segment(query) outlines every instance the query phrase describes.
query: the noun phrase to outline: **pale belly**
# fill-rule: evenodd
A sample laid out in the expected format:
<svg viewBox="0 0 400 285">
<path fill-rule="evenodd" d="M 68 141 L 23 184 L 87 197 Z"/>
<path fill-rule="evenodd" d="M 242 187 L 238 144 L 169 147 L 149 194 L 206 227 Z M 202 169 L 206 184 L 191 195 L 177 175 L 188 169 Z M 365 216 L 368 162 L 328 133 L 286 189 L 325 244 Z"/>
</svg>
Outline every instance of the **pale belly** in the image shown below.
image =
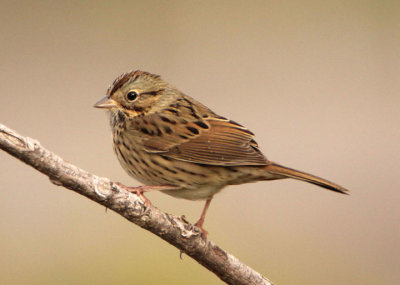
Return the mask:
<svg viewBox="0 0 400 285">
<path fill-rule="evenodd" d="M 174 189 L 161 191 L 174 197 L 192 200 L 199 200 L 208 199 L 218 192 L 227 185 L 229 173 L 224 174 L 224 167 L 217 167 L 202 165 L 171 159 L 158 154 L 151 154 L 138 150 L 128 150 L 122 145 L 118 146 L 114 145 L 114 149 L 121 165 L 128 174 L 136 180 L 146 185 L 171 185 Z"/>
<path fill-rule="evenodd" d="M 228 185 L 234 185 L 264 180 L 270 178 L 265 177 L 265 173 L 261 173 L 260 168 L 248 166 L 232 167 L 206 165 L 177 160 L 157 153 L 149 153 L 143 150 L 135 148 L 128 148 L 130 144 L 114 141 L 114 149 L 121 165 L 130 176 L 142 183 L 146 185 L 157 185 L 170 186 L 174 189 L 161 191 L 174 197 L 192 200 L 202 200 L 210 198 Z"/>
<path fill-rule="evenodd" d="M 190 189 L 168 190 L 163 190 L 162 192 L 169 195 L 174 197 L 179 198 L 190 200 L 205 200 L 210 198 L 217 193 L 223 189 L 223 187 L 217 187 L 209 185 L 204 185 L 206 186 L 199 187 L 195 189 Z"/>
</svg>

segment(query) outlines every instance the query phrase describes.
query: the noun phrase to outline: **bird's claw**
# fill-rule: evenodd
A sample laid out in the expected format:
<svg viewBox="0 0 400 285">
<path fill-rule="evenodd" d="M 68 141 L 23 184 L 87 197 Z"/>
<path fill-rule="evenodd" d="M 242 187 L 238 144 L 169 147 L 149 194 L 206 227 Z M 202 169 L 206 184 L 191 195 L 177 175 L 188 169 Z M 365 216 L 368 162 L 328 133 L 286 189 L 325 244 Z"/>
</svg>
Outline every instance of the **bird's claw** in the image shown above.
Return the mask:
<svg viewBox="0 0 400 285">
<path fill-rule="evenodd" d="M 137 195 L 143 202 L 146 207 L 152 206 L 150 200 L 146 197 L 144 196 L 144 192 L 146 192 L 146 186 L 131 187 L 123 185 L 122 183 L 118 182 L 116 182 L 117 185 L 125 190 L 129 192 Z"/>
</svg>

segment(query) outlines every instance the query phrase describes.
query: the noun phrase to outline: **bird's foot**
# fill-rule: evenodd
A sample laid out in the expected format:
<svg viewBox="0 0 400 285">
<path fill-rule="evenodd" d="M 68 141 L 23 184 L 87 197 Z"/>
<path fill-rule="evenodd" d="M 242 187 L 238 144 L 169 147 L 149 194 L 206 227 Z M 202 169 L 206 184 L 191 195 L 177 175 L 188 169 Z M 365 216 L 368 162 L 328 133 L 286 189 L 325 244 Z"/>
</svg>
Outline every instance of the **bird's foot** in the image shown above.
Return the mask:
<svg viewBox="0 0 400 285">
<path fill-rule="evenodd" d="M 116 182 L 115 184 L 127 191 L 136 194 L 141 199 L 146 207 L 152 206 L 150 200 L 146 197 L 145 197 L 143 193 L 148 191 L 147 187 L 153 187 L 151 186 L 142 186 L 132 187 L 126 186 L 119 182 Z M 158 186 L 153 186 L 156 187 Z"/>
<path fill-rule="evenodd" d="M 202 235 L 205 237 L 207 237 L 208 233 L 208 231 L 206 231 L 203 227 L 204 219 L 200 219 L 193 225 L 195 226 L 200 230 Z"/>
</svg>

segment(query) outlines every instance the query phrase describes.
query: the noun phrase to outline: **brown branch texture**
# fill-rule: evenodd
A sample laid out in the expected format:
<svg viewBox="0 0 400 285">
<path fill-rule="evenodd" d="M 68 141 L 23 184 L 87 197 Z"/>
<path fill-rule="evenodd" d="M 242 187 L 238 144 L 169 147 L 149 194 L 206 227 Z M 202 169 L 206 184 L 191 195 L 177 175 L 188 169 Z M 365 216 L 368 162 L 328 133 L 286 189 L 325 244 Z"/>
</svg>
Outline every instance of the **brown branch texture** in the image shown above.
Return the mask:
<svg viewBox="0 0 400 285">
<path fill-rule="evenodd" d="M 189 223 L 182 217 L 172 216 L 151 205 L 147 207 L 138 196 L 123 189 L 108 179 L 94 175 L 67 162 L 57 155 L 41 146 L 36 140 L 22 136 L 0 123 L 0 148 L 49 177 L 51 182 L 58 186 L 62 186 L 80 194 L 114 211 L 128 220 L 158 236 L 192 258 L 215 274 L 222 280 L 229 284 L 272 284 L 268 279 L 241 262 L 235 257 L 204 237 L 196 227 Z"/>
</svg>

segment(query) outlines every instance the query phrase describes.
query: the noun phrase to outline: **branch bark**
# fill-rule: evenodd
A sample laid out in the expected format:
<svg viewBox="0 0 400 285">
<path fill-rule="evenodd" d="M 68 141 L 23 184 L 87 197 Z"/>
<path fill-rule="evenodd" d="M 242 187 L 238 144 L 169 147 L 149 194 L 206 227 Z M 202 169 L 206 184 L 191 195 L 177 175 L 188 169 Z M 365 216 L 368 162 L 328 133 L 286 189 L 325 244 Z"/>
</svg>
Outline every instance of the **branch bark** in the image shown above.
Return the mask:
<svg viewBox="0 0 400 285">
<path fill-rule="evenodd" d="M 146 207 L 139 197 L 121 188 L 115 183 L 106 178 L 94 175 L 67 162 L 57 155 L 41 146 L 36 140 L 22 136 L 0 123 L 0 148 L 46 175 L 50 178 L 50 181 L 56 185 L 70 189 L 114 211 L 135 224 L 155 234 L 189 256 L 214 273 L 222 280 L 229 284 L 272 284 L 268 279 L 241 262 L 235 257 L 202 236 L 199 230 L 182 217 L 173 216 L 164 212 L 153 206 Z"/>
</svg>

